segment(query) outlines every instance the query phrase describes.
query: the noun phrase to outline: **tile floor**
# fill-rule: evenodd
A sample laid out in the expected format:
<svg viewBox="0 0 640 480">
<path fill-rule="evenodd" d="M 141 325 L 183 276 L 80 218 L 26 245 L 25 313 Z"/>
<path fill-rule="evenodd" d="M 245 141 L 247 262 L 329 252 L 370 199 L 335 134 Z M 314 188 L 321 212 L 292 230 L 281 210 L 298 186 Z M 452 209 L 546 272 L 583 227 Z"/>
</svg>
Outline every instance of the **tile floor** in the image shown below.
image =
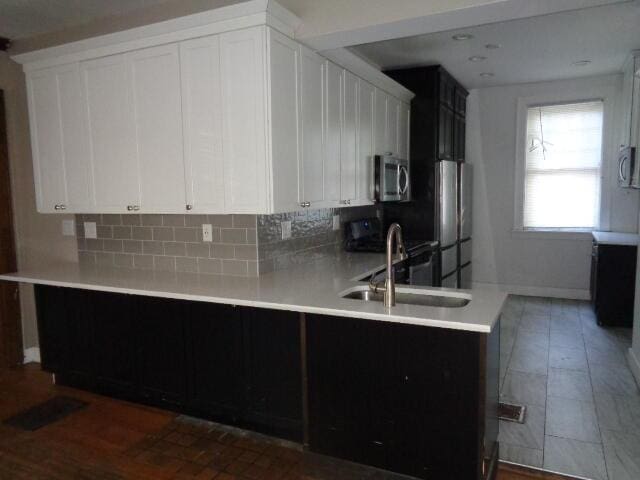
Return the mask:
<svg viewBox="0 0 640 480">
<path fill-rule="evenodd" d="M 501 327 L 501 400 L 526 405 L 527 413 L 525 424 L 500 421 L 500 447 L 501 459 L 595 480 L 640 480 L 640 392 L 628 367 L 625 354 L 631 343 L 631 329 L 598 327 L 589 302 L 533 297 L 510 296 L 503 312 Z"/>
</svg>

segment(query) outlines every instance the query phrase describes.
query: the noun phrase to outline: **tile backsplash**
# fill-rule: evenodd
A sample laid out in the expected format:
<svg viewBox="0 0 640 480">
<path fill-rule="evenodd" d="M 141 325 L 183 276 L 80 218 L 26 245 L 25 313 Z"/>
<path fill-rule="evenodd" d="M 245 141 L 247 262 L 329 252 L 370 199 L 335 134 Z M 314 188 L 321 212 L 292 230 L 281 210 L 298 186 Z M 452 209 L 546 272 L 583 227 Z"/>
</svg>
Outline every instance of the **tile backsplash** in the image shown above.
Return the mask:
<svg viewBox="0 0 640 480">
<path fill-rule="evenodd" d="M 76 218 L 79 261 L 83 265 L 109 266 L 168 271 L 220 274 L 254 277 L 296 264 L 310 262 L 334 253 L 342 247 L 344 223 L 352 219 L 375 215 L 378 209 L 374 206 L 337 209 L 307 210 L 275 215 L 158 215 L 78 214 Z M 97 239 L 86 239 L 84 232 L 84 222 L 96 222 Z M 291 220 L 291 238 L 282 241 L 281 221 Z M 212 242 L 202 242 L 202 224 L 212 224 Z M 340 215 L 340 230 L 333 231 L 333 215 Z"/>
<path fill-rule="evenodd" d="M 138 215 L 84 214 L 76 216 L 78 248 L 80 264 L 88 265 L 113 266 L 155 270 L 223 274 L 243 276 L 258 276 L 256 215 Z M 84 222 L 96 222 L 98 239 L 86 239 L 84 233 Z M 202 224 L 212 224 L 212 242 L 202 242 Z"/>
</svg>

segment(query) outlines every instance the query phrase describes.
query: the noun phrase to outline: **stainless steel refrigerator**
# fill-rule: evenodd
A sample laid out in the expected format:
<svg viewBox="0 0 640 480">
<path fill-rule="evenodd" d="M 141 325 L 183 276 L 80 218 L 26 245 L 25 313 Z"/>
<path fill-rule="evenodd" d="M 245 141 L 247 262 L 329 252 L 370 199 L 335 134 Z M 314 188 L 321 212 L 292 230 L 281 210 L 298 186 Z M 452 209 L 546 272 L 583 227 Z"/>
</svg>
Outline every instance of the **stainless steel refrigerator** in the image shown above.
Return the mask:
<svg viewBox="0 0 640 480">
<path fill-rule="evenodd" d="M 440 274 L 441 286 L 449 288 L 471 288 L 471 267 L 472 227 L 471 223 L 472 183 L 472 168 L 469 164 L 452 161 L 438 161 L 435 165 L 436 174 L 435 191 L 435 232 L 436 238 L 440 243 Z"/>
</svg>

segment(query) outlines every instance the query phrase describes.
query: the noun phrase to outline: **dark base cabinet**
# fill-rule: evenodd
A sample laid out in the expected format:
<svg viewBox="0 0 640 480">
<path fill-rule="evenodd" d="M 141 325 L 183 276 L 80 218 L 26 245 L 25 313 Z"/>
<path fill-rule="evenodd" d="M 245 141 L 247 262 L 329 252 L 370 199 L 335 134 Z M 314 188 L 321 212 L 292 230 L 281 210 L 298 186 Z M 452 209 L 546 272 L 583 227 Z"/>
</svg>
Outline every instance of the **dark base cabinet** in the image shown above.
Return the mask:
<svg viewBox="0 0 640 480">
<path fill-rule="evenodd" d="M 599 244 L 594 241 L 592 252 L 591 276 L 590 291 L 592 304 L 595 312 L 598 324 L 604 326 L 633 327 L 633 313 L 635 294 L 636 263 L 638 246 Z"/>
<path fill-rule="evenodd" d="M 296 441 L 302 441 L 302 377 L 300 355 L 300 323 L 298 313 L 243 308 L 224 305 L 43 286 L 36 286 L 42 369 L 55 374 L 57 383 L 193 415 Z"/>
<path fill-rule="evenodd" d="M 498 424 L 496 416 L 498 397 L 499 326 L 491 335 L 345 318 L 307 315 L 308 374 L 310 446 L 313 451 L 425 479 L 482 479 L 495 474 L 490 466 L 496 461 Z"/>
</svg>

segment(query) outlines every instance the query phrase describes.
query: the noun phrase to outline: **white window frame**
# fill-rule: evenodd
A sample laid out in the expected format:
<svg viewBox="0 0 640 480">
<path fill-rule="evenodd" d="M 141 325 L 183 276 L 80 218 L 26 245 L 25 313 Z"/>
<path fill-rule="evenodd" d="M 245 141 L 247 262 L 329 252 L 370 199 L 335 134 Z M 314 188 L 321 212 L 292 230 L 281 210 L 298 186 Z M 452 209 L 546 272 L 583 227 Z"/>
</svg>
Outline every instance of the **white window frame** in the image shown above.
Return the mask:
<svg viewBox="0 0 640 480">
<path fill-rule="evenodd" d="M 603 120 L 600 201 L 599 223 L 593 230 L 609 230 L 610 218 L 611 190 L 610 186 L 611 166 L 616 157 L 615 122 L 616 89 L 611 86 L 596 86 L 589 88 L 584 88 L 573 91 L 564 88 L 552 93 L 521 97 L 517 101 L 517 125 L 515 179 L 514 218 L 514 235 L 519 236 L 560 239 L 584 238 L 591 235 L 591 230 L 579 229 L 524 229 L 524 203 L 527 143 L 527 114 L 529 108 L 544 105 L 557 105 L 596 101 L 603 101 Z"/>
</svg>

